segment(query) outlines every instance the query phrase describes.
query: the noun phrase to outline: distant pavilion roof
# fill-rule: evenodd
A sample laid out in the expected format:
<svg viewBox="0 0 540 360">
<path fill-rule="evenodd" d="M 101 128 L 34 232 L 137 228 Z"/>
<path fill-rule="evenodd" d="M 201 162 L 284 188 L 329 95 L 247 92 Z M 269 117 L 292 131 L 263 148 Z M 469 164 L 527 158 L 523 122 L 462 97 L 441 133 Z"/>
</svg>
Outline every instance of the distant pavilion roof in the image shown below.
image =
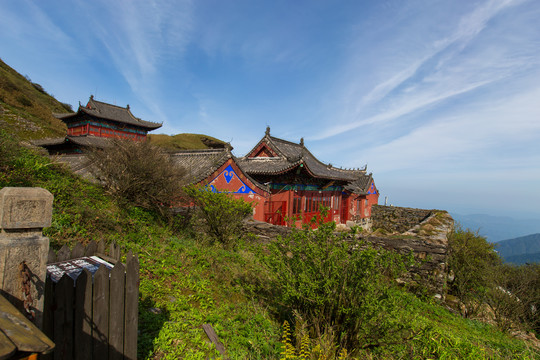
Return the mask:
<svg viewBox="0 0 540 360">
<path fill-rule="evenodd" d="M 141 127 L 149 130 L 153 130 L 161 127 L 163 124 L 146 121 L 136 117 L 132 114 L 128 104 L 125 108 L 95 100 L 92 94 L 86 106 L 79 105 L 78 112 L 66 114 L 52 114 L 57 118 L 64 121 L 75 117 L 81 114 L 87 114 L 96 117 L 117 122 Z"/>
<path fill-rule="evenodd" d="M 68 135 L 68 136 L 56 138 L 50 138 L 35 140 L 31 141 L 33 145 L 45 147 L 52 146 L 60 145 L 70 143 L 81 146 L 89 147 L 104 148 L 111 146 L 111 139 L 109 138 L 99 137 L 91 135 L 73 136 Z"/>
</svg>

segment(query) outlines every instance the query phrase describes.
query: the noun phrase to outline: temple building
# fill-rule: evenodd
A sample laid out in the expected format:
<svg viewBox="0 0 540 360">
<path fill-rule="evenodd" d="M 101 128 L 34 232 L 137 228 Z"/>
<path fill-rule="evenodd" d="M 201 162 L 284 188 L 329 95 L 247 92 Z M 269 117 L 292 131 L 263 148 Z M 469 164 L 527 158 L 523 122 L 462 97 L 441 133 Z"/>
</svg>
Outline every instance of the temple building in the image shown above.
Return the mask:
<svg viewBox="0 0 540 360">
<path fill-rule="evenodd" d="M 241 198 L 252 204 L 254 219 L 263 221 L 264 217 L 264 205 L 270 194 L 268 187 L 257 182 L 244 172 L 238 165 L 236 157 L 232 155 L 230 147 L 219 149 L 189 150 L 184 150 L 176 152 L 171 155 L 175 162 L 184 169 L 186 174 L 184 178 L 185 184 L 194 184 L 206 186 L 213 192 L 226 192 L 237 198 Z"/>
<path fill-rule="evenodd" d="M 154 130 L 162 126 L 162 124 L 142 120 L 136 117 L 131 112 L 128 104 L 125 108 L 95 100 L 93 96 L 91 96 L 86 106 L 79 105 L 77 112 L 66 114 L 52 114 L 57 118 L 63 121 L 67 126 L 67 136 L 61 138 L 40 140 L 32 142 L 36 145 L 46 148 L 50 154 L 71 154 L 82 153 L 85 148 L 97 147 L 100 148 L 106 147 L 108 143 L 108 138 L 115 138 L 130 139 L 136 141 L 142 141 L 146 140 L 148 131 Z"/>
<path fill-rule="evenodd" d="M 278 225 L 300 226 L 304 223 L 309 223 L 313 217 L 321 215 L 321 206 L 329 209 L 324 221 L 334 221 L 338 223 L 345 223 L 350 220 L 357 221 L 371 216 L 371 206 L 378 203 L 379 193 L 375 185 L 372 175 L 366 173 L 366 168 L 349 170 L 334 167 L 330 164 L 325 164 L 320 161 L 304 146 L 303 139 L 298 144 L 274 137 L 270 135 L 270 128 L 267 128 L 265 135 L 249 153 L 243 157 L 238 159 L 238 164 L 243 171 L 259 183 L 268 186 L 270 193 L 264 203 L 264 217 L 255 219 Z"/>
</svg>

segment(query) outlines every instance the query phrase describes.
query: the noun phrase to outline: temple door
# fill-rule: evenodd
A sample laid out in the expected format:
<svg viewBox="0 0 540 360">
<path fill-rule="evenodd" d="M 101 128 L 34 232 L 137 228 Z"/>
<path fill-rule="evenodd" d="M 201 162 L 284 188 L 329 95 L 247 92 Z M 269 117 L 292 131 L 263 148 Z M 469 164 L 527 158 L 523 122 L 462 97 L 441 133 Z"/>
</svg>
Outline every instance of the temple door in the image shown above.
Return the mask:
<svg viewBox="0 0 540 360">
<path fill-rule="evenodd" d="M 287 201 L 265 201 L 265 222 L 267 222 L 276 225 L 285 225 L 285 217 L 287 213 Z"/>
<path fill-rule="evenodd" d="M 342 195 L 341 204 L 340 219 L 340 223 L 345 224 L 348 219 L 349 207 L 349 197 L 346 195 Z"/>
</svg>

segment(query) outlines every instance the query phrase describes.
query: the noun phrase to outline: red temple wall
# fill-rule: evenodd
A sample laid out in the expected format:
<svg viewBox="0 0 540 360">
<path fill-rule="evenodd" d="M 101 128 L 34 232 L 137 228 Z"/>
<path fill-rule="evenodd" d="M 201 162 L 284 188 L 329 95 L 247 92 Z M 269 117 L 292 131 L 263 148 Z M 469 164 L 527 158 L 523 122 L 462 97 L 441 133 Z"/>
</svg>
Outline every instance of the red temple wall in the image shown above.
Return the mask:
<svg viewBox="0 0 540 360">
<path fill-rule="evenodd" d="M 253 216 L 255 220 L 264 221 L 264 208 L 266 197 L 270 195 L 260 188 L 259 188 L 249 179 L 243 173 L 232 159 L 229 159 L 209 177 L 201 182 L 203 184 L 209 187 L 214 191 L 219 192 L 227 192 L 237 199 L 241 199 L 252 204 L 253 210 Z"/>
<path fill-rule="evenodd" d="M 140 141 L 146 140 L 147 135 L 143 134 L 133 133 L 133 132 L 114 129 L 87 124 L 77 126 L 69 127 L 67 133 L 69 135 L 74 136 L 91 135 L 99 137 L 112 138 L 119 138 L 130 139 Z"/>
</svg>

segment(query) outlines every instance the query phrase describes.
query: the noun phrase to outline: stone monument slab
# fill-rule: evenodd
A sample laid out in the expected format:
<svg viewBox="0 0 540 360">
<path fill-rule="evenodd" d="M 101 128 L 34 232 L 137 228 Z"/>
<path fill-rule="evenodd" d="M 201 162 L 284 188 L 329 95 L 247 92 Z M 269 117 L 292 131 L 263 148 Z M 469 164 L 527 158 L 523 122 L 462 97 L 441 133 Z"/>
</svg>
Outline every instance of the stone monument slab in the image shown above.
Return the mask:
<svg viewBox="0 0 540 360">
<path fill-rule="evenodd" d="M 43 228 L 51 225 L 53 195 L 45 189 L 39 188 L 26 188 L 6 187 L 0 190 L 0 227 L 4 230 L 20 229 Z"/>
</svg>

